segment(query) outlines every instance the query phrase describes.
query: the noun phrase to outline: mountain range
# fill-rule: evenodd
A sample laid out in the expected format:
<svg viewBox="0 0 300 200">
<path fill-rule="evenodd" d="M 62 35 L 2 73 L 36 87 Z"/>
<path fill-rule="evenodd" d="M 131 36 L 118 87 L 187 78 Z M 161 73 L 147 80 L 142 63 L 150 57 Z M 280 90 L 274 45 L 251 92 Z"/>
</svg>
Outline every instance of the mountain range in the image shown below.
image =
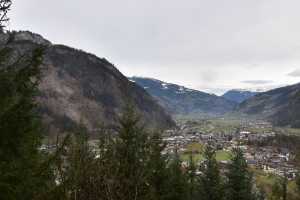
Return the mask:
<svg viewBox="0 0 300 200">
<path fill-rule="evenodd" d="M 210 94 L 196 90 L 187 88 L 176 84 L 168 83 L 155 79 L 150 78 L 138 77 L 130 77 L 129 79 L 144 88 L 152 96 L 157 99 L 158 103 L 166 109 L 170 113 L 174 115 L 178 115 L 211 116 L 221 115 L 234 109 L 237 103 L 215 95 L 214 94 Z"/>
<path fill-rule="evenodd" d="M 124 107 L 128 104 L 134 105 L 137 112 L 142 116 L 142 120 L 147 127 L 168 128 L 173 127 L 175 124 L 171 117 L 164 110 L 145 90 L 136 84 L 131 82 L 114 66 L 104 58 L 100 58 L 89 53 L 66 46 L 53 44 L 39 35 L 25 31 L 13 32 L 4 34 L 0 34 L 0 45 L 11 48 L 16 55 L 20 56 L 38 47 L 43 46 L 44 50 L 44 56 L 43 63 L 41 67 L 41 80 L 39 86 L 40 93 L 37 98 L 40 114 L 49 132 L 64 132 L 70 130 L 79 125 L 84 125 L 87 129 L 91 133 L 98 129 L 100 125 L 113 126 L 117 120 Z"/>
<path fill-rule="evenodd" d="M 255 92 L 244 90 L 230 90 L 221 97 L 196 90 L 190 89 L 176 84 L 168 83 L 156 79 L 140 77 L 130 77 L 129 79 L 142 87 L 157 100 L 160 105 L 173 115 L 210 116 L 219 116 L 225 114 L 236 113 L 270 121 L 277 126 L 288 126 L 300 128 L 300 83 L 293 85 L 283 87 L 264 92 Z"/>
<path fill-rule="evenodd" d="M 164 82 L 156 79 L 140 77 L 126 77 L 113 65 L 105 59 L 83 51 L 62 45 L 53 44 L 39 35 L 27 31 L 0 33 L 0 46 L 12 48 L 16 58 L 38 47 L 45 48 L 43 63 L 41 67 L 41 80 L 39 86 L 40 93 L 37 98 L 40 114 L 48 132 L 63 132 L 71 130 L 80 125 L 84 125 L 90 133 L 98 129 L 100 125 L 114 126 L 124 107 L 128 104 L 134 105 L 137 112 L 142 117 L 142 121 L 148 127 L 164 129 L 174 127 L 175 123 L 171 116 L 177 115 L 204 116 L 218 116 L 231 112 L 249 115 L 268 120 L 279 126 L 300 127 L 300 83 L 263 92 L 253 92 L 241 90 L 233 90 L 226 92 L 223 96 L 219 96 L 188 88 L 176 84 Z"/>
<path fill-rule="evenodd" d="M 258 94 L 260 92 L 254 92 L 246 90 L 237 89 L 233 89 L 228 91 L 224 94 L 221 96 L 231 101 L 233 101 L 237 103 L 240 103 Z"/>
<path fill-rule="evenodd" d="M 240 113 L 244 113 L 252 116 L 256 116 L 260 118 L 266 119 L 270 121 L 274 124 L 278 126 L 289 126 L 293 127 L 300 128 L 300 83 L 298 84 L 292 85 L 275 89 L 265 92 L 260 93 L 249 99 L 243 102 L 238 106 L 236 111 Z"/>
</svg>

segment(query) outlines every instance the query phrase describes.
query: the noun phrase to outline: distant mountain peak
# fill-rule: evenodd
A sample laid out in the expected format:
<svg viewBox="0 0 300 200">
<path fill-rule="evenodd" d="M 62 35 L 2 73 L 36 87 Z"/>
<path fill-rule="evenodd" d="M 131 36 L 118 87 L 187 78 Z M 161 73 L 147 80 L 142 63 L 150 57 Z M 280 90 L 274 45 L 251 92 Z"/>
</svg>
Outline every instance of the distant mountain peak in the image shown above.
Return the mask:
<svg viewBox="0 0 300 200">
<path fill-rule="evenodd" d="M 245 101 L 238 106 L 237 110 L 238 112 L 256 116 L 267 119 L 272 122 L 276 125 L 281 126 L 290 126 L 298 128 L 300 127 L 300 83 L 296 84 L 278 88 L 269 91 L 260 93 L 257 95 Z"/>
<path fill-rule="evenodd" d="M 259 93 L 257 92 L 255 92 L 244 89 L 233 89 L 226 92 L 226 93 L 222 95 L 225 98 L 229 100 L 233 101 L 237 103 L 240 103 L 256 95 L 257 94 Z"/>
<path fill-rule="evenodd" d="M 160 104 L 172 114 L 179 114 L 208 115 L 216 115 L 223 114 L 229 111 L 233 110 L 236 104 L 222 97 L 217 96 L 214 94 L 210 94 L 200 91 L 188 88 L 181 85 L 174 84 L 151 78 L 140 77 L 134 76 L 136 77 L 130 77 L 129 79 L 142 87 L 149 93 L 157 99 Z"/>
<path fill-rule="evenodd" d="M 19 32 L 11 32 L 0 34 L 0 45 L 10 48 L 16 54 L 16 58 L 41 46 L 45 47 L 43 57 L 43 63 L 41 67 L 41 79 L 39 83 L 39 94 L 37 97 L 38 109 L 46 128 L 49 133 L 56 133 L 67 132 L 71 129 L 75 128 L 79 125 L 84 125 L 87 129 L 91 134 L 101 126 L 114 126 L 125 106 L 129 103 L 133 104 L 137 113 L 141 116 L 141 119 L 148 128 L 169 128 L 175 126 L 175 122 L 172 119 L 156 101 L 143 89 L 137 85 L 129 81 L 116 67 L 105 59 L 77 49 L 62 45 L 57 45 L 53 44 L 39 35 L 28 31 L 21 31 Z"/>
</svg>

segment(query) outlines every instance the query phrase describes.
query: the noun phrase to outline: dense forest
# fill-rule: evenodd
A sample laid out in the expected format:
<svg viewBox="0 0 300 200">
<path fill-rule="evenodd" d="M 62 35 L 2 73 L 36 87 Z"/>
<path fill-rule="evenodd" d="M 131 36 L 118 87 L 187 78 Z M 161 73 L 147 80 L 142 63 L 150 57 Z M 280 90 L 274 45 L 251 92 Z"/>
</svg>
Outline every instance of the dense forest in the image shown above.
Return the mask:
<svg viewBox="0 0 300 200">
<path fill-rule="evenodd" d="M 163 154 L 165 144 L 161 137 L 160 131 L 149 132 L 140 121 L 132 106 L 128 105 L 124 110 L 118 121 L 118 127 L 114 129 L 103 129 L 98 132 L 98 141 L 96 151 L 89 144 L 85 129 L 80 127 L 75 131 L 62 138 L 58 138 L 54 152 L 44 151 L 41 147 L 43 136 L 43 127 L 40 117 L 37 113 L 37 106 L 34 97 L 39 93 L 37 88 L 40 78 L 40 66 L 43 56 L 43 48 L 38 48 L 16 59 L 14 55 L 10 49 L 2 47 L 0 51 L 0 190 L 0 199 L 7 200 L 69 200 L 179 200 L 261 200 L 266 199 L 264 191 L 256 186 L 253 174 L 249 169 L 241 149 L 235 149 L 230 162 L 225 168 L 220 166 L 216 159 L 215 149 L 207 145 L 204 155 L 205 160 L 202 164 L 195 163 L 192 152 L 190 156 L 190 161 L 186 164 L 182 162 L 179 155 L 176 151 L 171 154 Z M 272 192 L 272 200 L 287 200 L 287 178 L 280 178 L 274 185 Z M 5 26 L 8 21 L 7 13 L 12 3 L 10 0 L 0 0 L 0 16 L 2 31 L 5 31 Z M 300 192 L 300 178 L 297 182 Z M 196 173 L 196 169 L 200 169 L 200 173 Z"/>
</svg>

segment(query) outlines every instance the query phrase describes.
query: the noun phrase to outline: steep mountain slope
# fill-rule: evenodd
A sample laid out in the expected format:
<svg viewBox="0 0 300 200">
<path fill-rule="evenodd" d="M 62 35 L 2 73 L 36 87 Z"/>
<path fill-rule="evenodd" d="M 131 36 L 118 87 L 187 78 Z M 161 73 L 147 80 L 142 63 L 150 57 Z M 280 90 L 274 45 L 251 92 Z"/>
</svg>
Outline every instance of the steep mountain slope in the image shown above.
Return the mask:
<svg viewBox="0 0 300 200">
<path fill-rule="evenodd" d="M 1 44 L 5 44 L 13 49 L 20 55 L 31 50 L 40 45 L 45 46 L 44 62 L 42 68 L 42 79 L 39 86 L 40 92 L 38 99 L 40 111 L 44 121 L 47 125 L 50 132 L 61 131 L 65 131 L 73 128 L 80 124 L 84 124 L 91 133 L 100 125 L 105 125 L 109 126 L 115 123 L 120 113 L 126 104 L 130 103 L 134 105 L 148 127 L 168 128 L 174 125 L 174 123 L 170 116 L 166 114 L 162 107 L 156 103 L 154 99 L 142 88 L 131 82 L 124 76 L 110 63 L 106 59 L 101 59 L 91 54 L 62 45 L 54 45 L 40 36 L 29 32 L 17 32 L 9 34 L 4 34 L 0 35 L 0 40 Z"/>
<path fill-rule="evenodd" d="M 130 80 L 136 83 L 142 87 L 158 100 L 158 102 L 172 114 L 184 114 L 207 115 L 216 115 L 223 114 L 234 109 L 235 103 L 224 98 L 209 94 L 199 91 L 186 88 L 175 84 L 167 83 L 155 79 L 136 77 L 131 77 Z"/>
<path fill-rule="evenodd" d="M 261 93 L 243 102 L 238 106 L 237 111 L 251 115 L 254 115 L 268 119 L 276 125 L 285 126 L 300 127 L 300 83 L 293 85 L 284 87 L 276 89 Z"/>
<path fill-rule="evenodd" d="M 228 91 L 224 94 L 221 96 L 231 101 L 233 101 L 237 103 L 240 103 L 256 95 L 257 94 L 259 93 L 257 92 L 248 91 L 244 90 L 240 90 L 234 89 L 235 90 L 230 90 Z"/>
</svg>

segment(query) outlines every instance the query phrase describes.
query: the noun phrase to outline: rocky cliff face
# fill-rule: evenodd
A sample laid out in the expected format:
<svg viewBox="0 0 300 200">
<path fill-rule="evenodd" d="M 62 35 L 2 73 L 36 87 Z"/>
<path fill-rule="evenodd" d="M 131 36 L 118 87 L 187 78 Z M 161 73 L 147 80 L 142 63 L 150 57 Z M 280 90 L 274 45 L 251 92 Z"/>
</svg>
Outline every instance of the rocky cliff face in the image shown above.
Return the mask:
<svg viewBox="0 0 300 200">
<path fill-rule="evenodd" d="M 40 94 L 37 99 L 39 103 L 39 109 L 44 121 L 50 132 L 60 132 L 69 130 L 82 123 L 91 133 L 101 125 L 111 126 L 115 124 L 119 115 L 127 103 L 134 105 L 137 111 L 141 116 L 147 127 L 156 128 L 168 128 L 174 126 L 174 122 L 144 89 L 131 82 L 124 76 L 110 63 L 105 59 L 98 58 L 94 55 L 62 45 L 53 45 L 39 35 L 28 32 L 17 32 L 13 33 L 0 35 L 0 42 L 12 48 L 20 55 L 41 45 L 45 47 L 44 63 L 41 67 L 42 71 L 42 78 L 39 86 Z"/>
</svg>

